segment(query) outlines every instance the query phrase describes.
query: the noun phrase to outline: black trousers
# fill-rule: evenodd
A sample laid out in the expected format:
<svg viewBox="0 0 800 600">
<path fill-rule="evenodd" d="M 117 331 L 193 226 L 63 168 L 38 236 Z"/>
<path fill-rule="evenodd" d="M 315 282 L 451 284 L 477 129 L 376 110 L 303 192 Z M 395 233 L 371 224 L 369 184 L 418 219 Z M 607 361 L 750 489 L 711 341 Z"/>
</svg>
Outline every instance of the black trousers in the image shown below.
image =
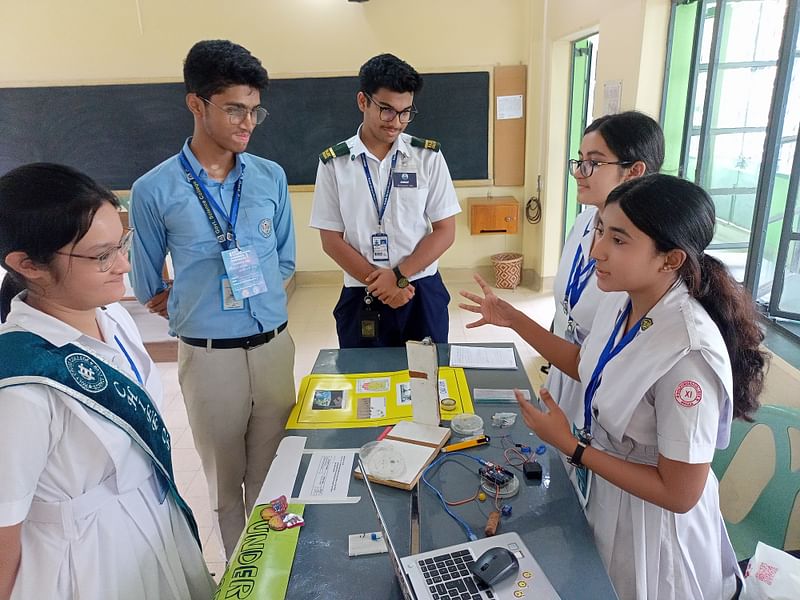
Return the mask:
<svg viewBox="0 0 800 600">
<path fill-rule="evenodd" d="M 340 348 L 404 346 L 406 341 L 413 340 L 418 341 L 429 335 L 435 343 L 447 343 L 449 331 L 448 307 L 450 296 L 442 281 L 439 272 L 433 275 L 413 281 L 415 296 L 410 302 L 400 308 L 394 309 L 374 298 L 371 305 L 373 313 L 378 315 L 378 329 L 376 338 L 362 338 L 361 321 L 366 293 L 365 287 L 343 287 L 339 300 L 333 312 L 336 324 Z"/>
</svg>

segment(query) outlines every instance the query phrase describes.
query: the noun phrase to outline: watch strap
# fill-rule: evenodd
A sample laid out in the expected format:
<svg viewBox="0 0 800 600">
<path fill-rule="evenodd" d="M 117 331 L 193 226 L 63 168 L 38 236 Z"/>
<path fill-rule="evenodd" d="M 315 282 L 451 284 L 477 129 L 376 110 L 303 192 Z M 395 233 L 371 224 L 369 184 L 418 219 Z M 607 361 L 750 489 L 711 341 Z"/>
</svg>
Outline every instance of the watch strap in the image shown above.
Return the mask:
<svg viewBox="0 0 800 600">
<path fill-rule="evenodd" d="M 582 462 L 582 457 L 583 453 L 587 447 L 587 443 L 577 439 L 577 446 L 571 457 L 567 459 L 568 463 L 578 468 L 585 468 Z"/>
<path fill-rule="evenodd" d="M 408 279 L 403 275 L 398 266 L 395 266 L 392 270 L 396 277 L 396 280 L 398 284 L 398 287 L 406 287 L 408 284 Z M 401 285 L 401 281 L 403 282 Z"/>
</svg>

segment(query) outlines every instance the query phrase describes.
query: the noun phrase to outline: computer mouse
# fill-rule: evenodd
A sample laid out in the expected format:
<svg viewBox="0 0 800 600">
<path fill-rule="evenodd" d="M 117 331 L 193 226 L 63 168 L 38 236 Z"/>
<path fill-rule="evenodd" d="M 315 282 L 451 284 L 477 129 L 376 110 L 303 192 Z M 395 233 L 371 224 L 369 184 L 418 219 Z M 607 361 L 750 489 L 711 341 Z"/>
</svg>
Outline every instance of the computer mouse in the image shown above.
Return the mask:
<svg viewBox="0 0 800 600">
<path fill-rule="evenodd" d="M 509 549 L 502 547 L 492 547 L 479 556 L 469 567 L 473 574 L 489 586 L 491 586 L 516 573 L 519 569 L 519 563 L 517 557 Z"/>
</svg>

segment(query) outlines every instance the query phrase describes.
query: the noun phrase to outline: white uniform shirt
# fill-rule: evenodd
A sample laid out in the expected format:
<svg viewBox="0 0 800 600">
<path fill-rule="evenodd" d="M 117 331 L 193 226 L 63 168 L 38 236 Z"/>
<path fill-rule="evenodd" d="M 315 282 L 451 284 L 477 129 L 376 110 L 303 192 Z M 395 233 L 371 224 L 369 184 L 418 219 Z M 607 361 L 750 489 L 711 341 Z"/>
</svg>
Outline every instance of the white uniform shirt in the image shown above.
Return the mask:
<svg viewBox="0 0 800 600">
<path fill-rule="evenodd" d="M 401 134 L 383 160 L 379 160 L 368 150 L 359 137 L 360 132 L 346 141 L 351 155 L 332 158 L 326 163 L 319 161 L 310 224 L 314 228 L 343 232 L 345 241 L 376 267 L 394 267 L 410 255 L 422 239 L 431 232 L 430 224 L 458 214 L 461 210 L 445 160 L 441 152 L 412 146 L 409 135 Z M 369 189 L 361 158 L 362 153 L 366 156 L 379 206 L 381 207 L 394 153 L 398 152 L 395 173 L 416 173 L 416 188 L 393 186 L 382 222 L 382 230 L 388 235 L 389 261 L 372 261 L 372 236 L 379 232 L 378 214 Z M 411 281 L 436 274 L 439 261 L 435 261 L 425 269 L 408 277 Z M 363 287 L 362 283 L 345 272 L 344 283 L 346 287 Z"/>
<path fill-rule="evenodd" d="M 554 282 L 555 313 L 553 330 L 555 334 L 569 341 L 581 345 L 589 333 L 598 307 L 605 296 L 612 295 L 618 298 L 627 296 L 620 292 L 605 293 L 597 287 L 597 279 L 593 268 L 579 298 L 572 307 L 564 302 L 567 288 L 572 277 L 576 254 L 580 250 L 584 267 L 591 258 L 590 256 L 598 213 L 598 208 L 588 205 L 578 216 L 566 239 Z M 584 425 L 584 382 L 577 381 L 551 365 L 545 385 L 566 415 L 574 430 L 581 430 Z M 566 457 L 562 455 L 562 461 L 570 478 L 578 491 L 574 467 L 567 462 Z M 578 493 L 582 503 L 586 500 Z"/>
<path fill-rule="evenodd" d="M 122 430 L 66 394 L 42 384 L 25 384 L 0 389 L 0 512 L 0 527 L 22 523 L 22 558 L 11 600 L 34 598 L 102 598 L 110 600 L 211 597 L 214 586 L 184 516 L 169 496 L 161 503 L 150 458 Z M 18 297 L 14 299 L 7 322 L 0 327 L 0 332 L 30 331 L 59 347 L 71 342 L 110 363 L 136 381 L 135 373 L 113 337 L 118 338 L 135 364 L 153 403 L 160 409 L 162 390 L 158 372 L 147 353 L 131 317 L 118 303 L 104 309 L 96 309 L 96 319 L 107 343 L 91 338 L 59 320 L 29 306 Z M 62 508 L 60 522 L 40 518 L 42 509 Z"/>
<path fill-rule="evenodd" d="M 653 321 L 603 368 L 602 381 L 592 401 L 592 445 L 630 462 L 655 465 L 660 454 L 670 459 L 687 463 L 711 463 L 715 450 L 728 445 L 732 408 L 732 372 L 726 346 L 717 326 L 698 302 L 690 297 L 682 282 L 671 289 L 647 315 Z M 718 481 L 710 470 L 703 493 L 696 506 L 681 515 L 640 499 L 594 474 L 586 511 L 601 556 L 620 597 L 655 600 L 681 598 L 714 599 L 731 597 L 735 588 L 736 561 L 719 509 Z M 624 309 L 628 299 L 607 295 L 600 305 L 590 333 L 582 347 L 579 371 L 584 385 L 588 384 L 601 352 L 612 333 L 617 316 Z"/>
</svg>

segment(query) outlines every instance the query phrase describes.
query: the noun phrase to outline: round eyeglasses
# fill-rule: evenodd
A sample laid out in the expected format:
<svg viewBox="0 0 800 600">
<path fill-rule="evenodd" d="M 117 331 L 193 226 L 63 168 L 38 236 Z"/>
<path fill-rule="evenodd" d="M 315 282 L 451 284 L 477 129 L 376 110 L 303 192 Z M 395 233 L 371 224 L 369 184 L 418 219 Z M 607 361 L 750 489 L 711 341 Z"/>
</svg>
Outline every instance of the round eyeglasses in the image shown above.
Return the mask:
<svg viewBox="0 0 800 600">
<path fill-rule="evenodd" d="M 413 107 L 398 111 L 392 107 L 383 105 L 374 100 L 369 94 L 364 93 L 365 97 L 369 99 L 370 102 L 374 103 L 380 112 L 379 117 L 381 121 L 388 122 L 392 122 L 395 118 L 399 117 L 400 123 L 410 123 L 419 112 Z"/>
<path fill-rule="evenodd" d="M 78 254 L 57 251 L 54 253 L 66 256 L 97 261 L 98 269 L 101 272 L 106 272 L 110 270 L 114 264 L 120 252 L 121 252 L 127 257 L 131 247 L 133 230 L 132 228 L 126 228 L 125 232 L 120 240 L 118 245 L 110 248 L 98 256 L 89 256 Z"/>
<path fill-rule="evenodd" d="M 233 125 L 239 125 L 249 116 L 255 125 L 261 125 L 269 114 L 265 108 L 260 106 L 250 109 L 235 106 L 221 107 L 204 97 L 197 95 L 200 99 L 227 114 L 229 118 L 229 122 Z"/>
<path fill-rule="evenodd" d="M 593 173 L 595 168 L 600 166 L 611 165 L 628 166 L 632 165 L 636 161 L 610 161 L 606 162 L 589 159 L 580 160 L 574 159 L 570 159 L 568 162 L 568 167 L 572 175 L 576 176 L 579 172 L 582 177 L 589 178 Z"/>
</svg>

